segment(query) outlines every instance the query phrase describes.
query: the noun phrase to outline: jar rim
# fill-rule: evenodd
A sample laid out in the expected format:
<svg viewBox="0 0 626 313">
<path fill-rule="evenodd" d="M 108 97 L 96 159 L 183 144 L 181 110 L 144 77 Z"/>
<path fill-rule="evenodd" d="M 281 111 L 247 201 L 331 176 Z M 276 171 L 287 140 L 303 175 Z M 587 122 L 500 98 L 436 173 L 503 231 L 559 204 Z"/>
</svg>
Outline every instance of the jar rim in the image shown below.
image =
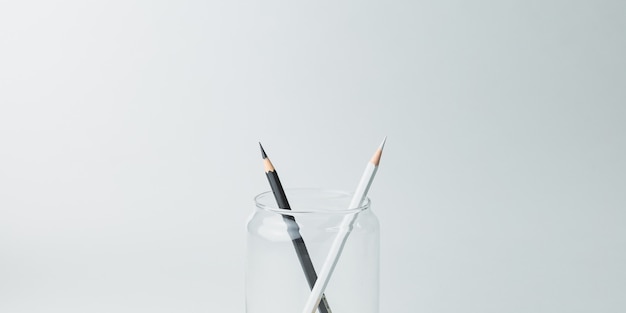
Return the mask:
<svg viewBox="0 0 626 313">
<path fill-rule="evenodd" d="M 345 215 L 362 212 L 370 208 L 371 201 L 369 197 L 366 198 L 362 205 L 356 208 L 340 209 L 313 209 L 301 210 L 303 209 L 293 210 L 278 208 L 276 203 L 271 204 L 265 204 L 260 200 L 272 194 L 272 199 L 274 199 L 272 190 L 270 190 L 260 193 L 254 197 L 254 201 L 257 208 L 281 214 L 287 214 L 292 215 L 317 213 Z M 351 198 L 353 194 L 341 190 L 321 188 L 285 188 L 285 191 L 289 197 L 289 192 L 302 192 L 306 191 L 320 194 L 324 193 Z"/>
</svg>

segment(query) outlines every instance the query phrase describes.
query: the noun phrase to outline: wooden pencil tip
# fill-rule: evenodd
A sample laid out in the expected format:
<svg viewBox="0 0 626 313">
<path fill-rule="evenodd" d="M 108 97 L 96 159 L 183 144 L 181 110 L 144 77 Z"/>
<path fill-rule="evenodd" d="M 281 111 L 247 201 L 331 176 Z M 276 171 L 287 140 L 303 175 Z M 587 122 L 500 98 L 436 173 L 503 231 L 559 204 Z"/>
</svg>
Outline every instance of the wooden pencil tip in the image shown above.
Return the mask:
<svg viewBox="0 0 626 313">
<path fill-rule="evenodd" d="M 385 137 L 378 149 L 376 151 L 370 162 L 377 166 L 379 165 L 381 156 L 382 155 L 382 151 L 386 142 L 387 137 L 385 135 Z"/>
<path fill-rule="evenodd" d="M 275 171 L 275 170 L 272 164 L 264 150 L 264 149 L 259 141 L 259 143 L 262 155 L 262 156 L 266 174 L 267 173 L 271 171 Z"/>
<path fill-rule="evenodd" d="M 262 146 L 260 142 L 259 141 L 260 150 L 261 148 L 262 158 L 265 159 L 267 158 L 267 155 Z"/>
</svg>

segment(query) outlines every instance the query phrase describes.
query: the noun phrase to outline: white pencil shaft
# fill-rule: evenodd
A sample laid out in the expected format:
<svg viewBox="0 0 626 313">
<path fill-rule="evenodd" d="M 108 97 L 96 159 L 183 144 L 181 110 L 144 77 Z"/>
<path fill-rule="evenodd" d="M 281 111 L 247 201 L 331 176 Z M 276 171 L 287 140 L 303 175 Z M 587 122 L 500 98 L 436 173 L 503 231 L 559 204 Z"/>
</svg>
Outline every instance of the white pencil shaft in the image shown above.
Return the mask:
<svg viewBox="0 0 626 313">
<path fill-rule="evenodd" d="M 355 221 L 358 216 L 358 212 L 345 216 L 339 229 L 339 231 L 334 240 L 324 263 L 321 269 L 318 273 L 318 277 L 314 285 L 308 298 L 302 313 L 315 313 L 319 303 L 341 254 L 347 240 L 348 236 L 352 229 Z M 369 162 L 350 203 L 349 209 L 355 209 L 361 206 L 366 197 L 378 167 Z"/>
<path fill-rule="evenodd" d="M 376 172 L 378 167 L 368 161 L 366 168 L 356 189 L 351 200 L 349 207 L 349 209 L 354 209 L 360 207 L 366 198 L 369 189 L 371 185 Z"/>
</svg>

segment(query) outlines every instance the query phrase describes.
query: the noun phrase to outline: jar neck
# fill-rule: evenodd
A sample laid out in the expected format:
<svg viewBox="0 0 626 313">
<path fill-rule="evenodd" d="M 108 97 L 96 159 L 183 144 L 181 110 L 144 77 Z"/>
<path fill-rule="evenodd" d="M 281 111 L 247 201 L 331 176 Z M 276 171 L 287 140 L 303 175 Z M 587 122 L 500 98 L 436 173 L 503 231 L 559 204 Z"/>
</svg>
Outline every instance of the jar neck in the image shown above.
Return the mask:
<svg viewBox="0 0 626 313">
<path fill-rule="evenodd" d="M 311 188 L 301 188 L 297 189 L 286 189 L 285 192 L 289 200 L 290 208 L 279 208 L 276 203 L 273 192 L 269 191 L 262 193 L 255 197 L 255 202 L 257 210 L 263 210 L 283 215 L 299 216 L 310 215 L 351 215 L 358 214 L 370 210 L 370 201 L 367 197 L 363 204 L 356 208 L 349 208 L 352 197 L 350 193 L 334 190 Z"/>
</svg>

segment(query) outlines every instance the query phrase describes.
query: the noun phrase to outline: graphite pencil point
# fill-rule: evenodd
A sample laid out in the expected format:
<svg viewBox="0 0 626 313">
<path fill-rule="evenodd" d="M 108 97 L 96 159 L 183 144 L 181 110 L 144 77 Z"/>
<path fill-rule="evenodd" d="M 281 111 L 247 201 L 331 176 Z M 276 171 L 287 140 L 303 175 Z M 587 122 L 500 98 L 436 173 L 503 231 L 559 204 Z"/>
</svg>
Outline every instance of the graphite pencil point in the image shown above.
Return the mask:
<svg viewBox="0 0 626 313">
<path fill-rule="evenodd" d="M 260 142 L 259 141 L 260 150 L 261 148 L 262 158 L 265 159 L 267 158 L 267 155 L 264 150 Z"/>
</svg>

